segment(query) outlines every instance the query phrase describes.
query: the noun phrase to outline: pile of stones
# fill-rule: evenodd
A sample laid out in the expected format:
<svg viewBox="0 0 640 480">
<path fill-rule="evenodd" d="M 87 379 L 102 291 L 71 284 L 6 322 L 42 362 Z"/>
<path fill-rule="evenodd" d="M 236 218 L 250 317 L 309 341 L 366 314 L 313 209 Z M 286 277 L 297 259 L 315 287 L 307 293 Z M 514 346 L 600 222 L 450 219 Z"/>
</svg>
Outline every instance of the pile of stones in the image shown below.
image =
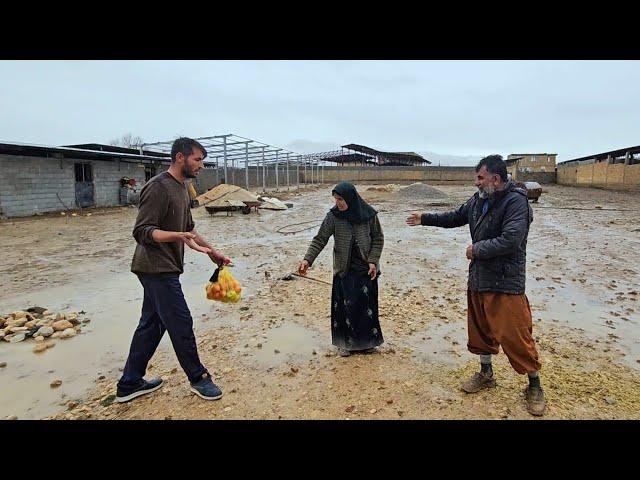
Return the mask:
<svg viewBox="0 0 640 480">
<path fill-rule="evenodd" d="M 91 322 L 86 318 L 81 318 L 82 312 L 70 312 L 66 313 L 54 312 L 42 307 L 32 307 L 25 310 L 16 311 L 5 315 L 0 315 L 0 339 L 10 343 L 16 343 L 26 341 L 32 341 L 36 344 L 33 350 L 36 353 L 41 353 L 55 345 L 51 340 L 56 338 L 67 339 L 71 338 L 82 332 L 82 325 Z"/>
</svg>

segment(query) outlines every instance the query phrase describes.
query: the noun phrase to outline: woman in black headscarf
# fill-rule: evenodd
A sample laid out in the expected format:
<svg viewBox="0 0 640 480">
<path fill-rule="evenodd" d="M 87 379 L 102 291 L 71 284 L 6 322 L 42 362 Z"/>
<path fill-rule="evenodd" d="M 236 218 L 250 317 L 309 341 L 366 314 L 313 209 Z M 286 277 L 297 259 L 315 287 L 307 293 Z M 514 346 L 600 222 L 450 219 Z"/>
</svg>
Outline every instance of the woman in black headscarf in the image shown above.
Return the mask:
<svg viewBox="0 0 640 480">
<path fill-rule="evenodd" d="M 372 352 L 375 347 L 384 342 L 378 318 L 378 289 L 377 278 L 380 273 L 379 263 L 384 243 L 384 237 L 376 211 L 361 198 L 352 184 L 347 182 L 341 182 L 332 191 L 336 204 L 327 214 L 317 234 L 313 239 L 304 258 L 297 269 L 301 275 L 306 275 L 307 270 L 326 245 L 330 237 L 334 235 L 333 280 L 331 307 L 331 321 L 332 343 L 339 349 L 341 356 L 347 356 L 354 351 L 363 351 Z"/>
</svg>

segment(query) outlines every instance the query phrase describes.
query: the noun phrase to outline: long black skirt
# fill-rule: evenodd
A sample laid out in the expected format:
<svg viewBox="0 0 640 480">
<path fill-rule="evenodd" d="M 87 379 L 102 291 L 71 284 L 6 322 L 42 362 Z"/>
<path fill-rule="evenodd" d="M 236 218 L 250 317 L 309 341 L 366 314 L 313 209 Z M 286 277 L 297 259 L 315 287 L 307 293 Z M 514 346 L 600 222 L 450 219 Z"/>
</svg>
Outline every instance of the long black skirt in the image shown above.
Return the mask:
<svg viewBox="0 0 640 480">
<path fill-rule="evenodd" d="M 360 273 L 350 270 L 344 277 L 334 276 L 332 290 L 331 322 L 332 344 L 337 347 L 351 351 L 364 350 L 378 346 L 384 342 L 378 316 L 378 287 L 377 278 L 372 281 L 367 273 Z"/>
</svg>

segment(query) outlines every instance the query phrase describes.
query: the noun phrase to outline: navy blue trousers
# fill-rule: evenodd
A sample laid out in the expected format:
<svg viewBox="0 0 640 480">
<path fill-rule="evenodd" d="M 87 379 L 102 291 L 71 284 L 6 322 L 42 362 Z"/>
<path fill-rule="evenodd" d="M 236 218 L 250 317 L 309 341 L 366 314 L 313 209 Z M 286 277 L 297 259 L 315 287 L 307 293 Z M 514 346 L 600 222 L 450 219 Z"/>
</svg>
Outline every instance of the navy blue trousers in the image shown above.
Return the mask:
<svg viewBox="0 0 640 480">
<path fill-rule="evenodd" d="M 147 366 L 166 330 L 167 331 L 179 362 L 191 383 L 195 383 L 202 378 L 203 374 L 208 372 L 199 360 L 193 327 L 193 321 L 184 297 L 178 275 L 167 276 L 139 275 L 138 277 L 144 289 L 144 298 L 141 317 L 133 336 L 128 357 L 122 375 L 118 383 L 120 387 L 135 387 L 141 384 L 142 379 L 146 372 Z"/>
</svg>

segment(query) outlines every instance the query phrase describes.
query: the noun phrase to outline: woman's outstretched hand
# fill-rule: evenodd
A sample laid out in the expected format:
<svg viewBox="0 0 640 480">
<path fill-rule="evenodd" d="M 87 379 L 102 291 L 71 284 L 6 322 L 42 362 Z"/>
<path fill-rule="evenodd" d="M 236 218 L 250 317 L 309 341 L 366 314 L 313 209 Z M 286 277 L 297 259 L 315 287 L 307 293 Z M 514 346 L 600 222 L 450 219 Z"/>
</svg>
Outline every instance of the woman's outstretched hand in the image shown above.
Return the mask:
<svg viewBox="0 0 640 480">
<path fill-rule="evenodd" d="M 303 260 L 299 263 L 298 268 L 298 273 L 301 275 L 306 275 L 309 267 L 309 264 L 307 260 Z"/>
</svg>

